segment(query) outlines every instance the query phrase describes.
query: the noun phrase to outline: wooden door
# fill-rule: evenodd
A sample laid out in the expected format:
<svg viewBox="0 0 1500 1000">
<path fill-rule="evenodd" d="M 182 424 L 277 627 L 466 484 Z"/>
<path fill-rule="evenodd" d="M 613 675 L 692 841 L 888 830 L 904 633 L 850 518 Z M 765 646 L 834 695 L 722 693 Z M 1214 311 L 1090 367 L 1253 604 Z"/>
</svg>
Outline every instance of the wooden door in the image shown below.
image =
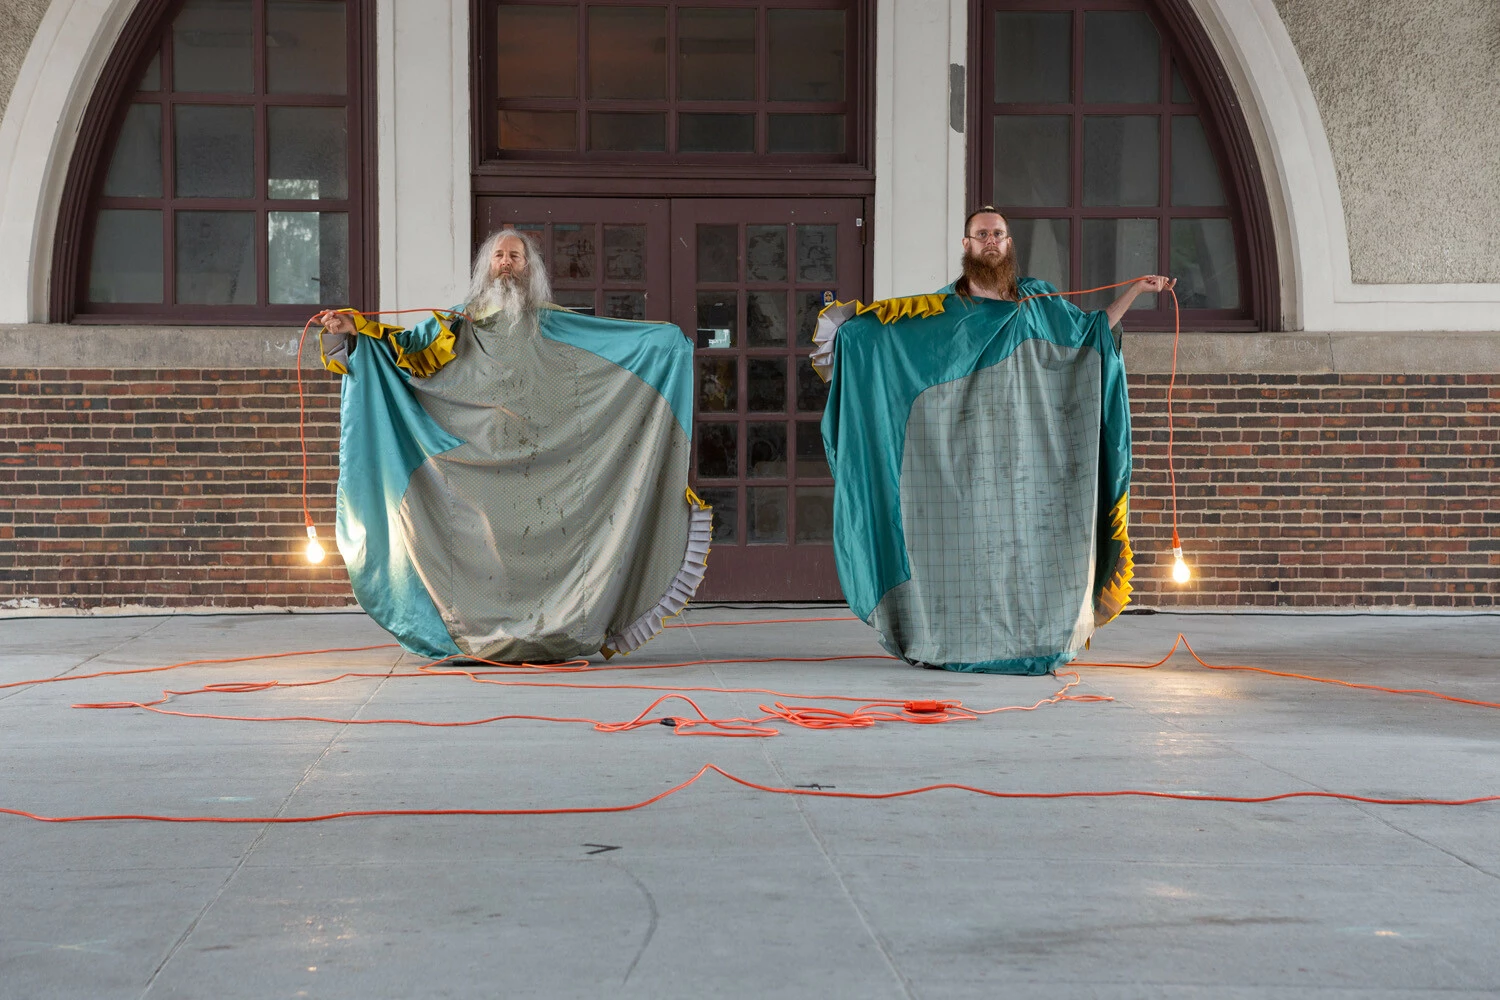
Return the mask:
<svg viewBox="0 0 1500 1000">
<path fill-rule="evenodd" d="M 812 600 L 841 598 L 831 546 L 833 487 L 819 429 L 827 388 L 810 366 L 815 317 L 825 302 L 860 297 L 864 281 L 863 200 L 852 199 L 677 199 L 672 202 L 672 319 L 695 340 L 695 418 L 692 480 L 695 490 L 716 510 L 713 549 L 699 599 L 740 600 Z"/>
</svg>

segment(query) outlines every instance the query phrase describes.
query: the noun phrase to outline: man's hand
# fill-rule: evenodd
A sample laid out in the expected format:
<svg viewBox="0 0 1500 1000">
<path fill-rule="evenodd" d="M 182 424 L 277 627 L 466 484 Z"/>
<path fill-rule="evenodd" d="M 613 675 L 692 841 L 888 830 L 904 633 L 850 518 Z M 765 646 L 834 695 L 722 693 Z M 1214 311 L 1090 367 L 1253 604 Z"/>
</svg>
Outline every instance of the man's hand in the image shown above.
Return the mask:
<svg viewBox="0 0 1500 1000">
<path fill-rule="evenodd" d="M 355 324 L 351 313 L 332 310 L 326 310 L 318 314 L 315 321 L 326 329 L 330 334 L 352 334 L 356 332 Z"/>
<path fill-rule="evenodd" d="M 1132 287 L 1139 294 L 1147 292 L 1161 292 L 1174 288 L 1177 282 L 1175 278 L 1158 275 L 1150 275 L 1138 279 Z"/>
</svg>

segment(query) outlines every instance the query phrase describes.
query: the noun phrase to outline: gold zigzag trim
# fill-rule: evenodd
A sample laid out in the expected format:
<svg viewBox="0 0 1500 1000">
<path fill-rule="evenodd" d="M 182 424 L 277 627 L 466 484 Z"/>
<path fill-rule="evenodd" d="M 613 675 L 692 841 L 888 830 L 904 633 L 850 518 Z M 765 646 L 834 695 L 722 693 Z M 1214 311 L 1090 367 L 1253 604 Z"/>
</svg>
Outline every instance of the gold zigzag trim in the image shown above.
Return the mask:
<svg viewBox="0 0 1500 1000">
<path fill-rule="evenodd" d="M 435 310 L 433 314 L 441 331 L 428 346 L 419 351 L 409 352 L 402 348 L 393 333 L 400 331 L 399 327 L 388 328 L 394 331 L 387 337 L 396 352 L 395 364 L 420 378 L 429 378 L 456 357 L 454 350 L 456 338 L 450 327 Z"/>
<path fill-rule="evenodd" d="M 1123 543 L 1121 551 L 1107 581 L 1096 600 L 1095 626 L 1098 627 L 1108 623 L 1118 616 L 1130 600 L 1134 570 L 1133 554 L 1128 537 L 1128 489 L 1112 509 L 1110 515 L 1111 537 Z"/>
<path fill-rule="evenodd" d="M 882 324 L 889 324 L 900 319 L 915 317 L 919 318 L 940 315 L 945 311 L 944 294 L 925 294 L 877 301 L 866 304 L 856 304 L 855 316 L 874 312 Z"/>
</svg>

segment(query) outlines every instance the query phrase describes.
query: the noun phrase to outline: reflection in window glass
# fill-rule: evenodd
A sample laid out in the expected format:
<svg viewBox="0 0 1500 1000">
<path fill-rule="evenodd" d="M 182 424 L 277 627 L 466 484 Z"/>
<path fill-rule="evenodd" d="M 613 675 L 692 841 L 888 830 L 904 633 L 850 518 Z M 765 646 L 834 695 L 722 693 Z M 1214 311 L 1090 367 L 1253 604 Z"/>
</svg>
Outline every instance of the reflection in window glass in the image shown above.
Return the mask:
<svg viewBox="0 0 1500 1000">
<path fill-rule="evenodd" d="M 801 412 L 821 412 L 825 407 L 830 386 L 813 369 L 809 360 L 805 358 L 798 358 L 797 375 L 797 410 Z"/>
<path fill-rule="evenodd" d="M 1072 55 L 1072 13 L 1068 11 L 1024 12 L 1003 11 L 995 14 L 994 56 L 995 68 L 994 93 L 996 102 L 1021 103 L 1065 103 L 1070 100 Z"/>
<path fill-rule="evenodd" d="M 833 539 L 833 487 L 821 487 L 803 486 L 796 489 L 796 527 L 795 540 L 799 543 L 831 543 Z"/>
<path fill-rule="evenodd" d="M 787 334 L 786 294 L 782 291 L 752 291 L 747 293 L 747 309 L 746 316 L 748 346 L 785 346 Z"/>
<path fill-rule="evenodd" d="M 176 299 L 178 303 L 249 305 L 257 302 L 254 238 L 255 212 L 178 211 L 175 217 Z"/>
<path fill-rule="evenodd" d="M 175 188 L 178 197 L 233 198 L 254 198 L 254 109 L 250 107 L 229 107 L 178 104 L 174 109 L 175 131 Z"/>
<path fill-rule="evenodd" d="M 836 279 L 837 225 L 797 225 L 796 229 L 797 239 L 797 282 L 824 283 L 832 290 L 832 284 Z"/>
<path fill-rule="evenodd" d="M 162 213 L 156 210 L 125 210 L 103 209 L 98 214 L 94 236 L 88 291 L 89 301 L 99 303 L 160 303 L 163 299 L 163 262 Z"/>
<path fill-rule="evenodd" d="M 526 111 L 508 110 L 499 112 L 499 145 L 504 150 L 575 150 L 577 146 L 577 121 L 575 112 Z"/>
<path fill-rule="evenodd" d="M 737 478 L 738 472 L 737 423 L 699 423 L 695 429 L 698 450 L 697 475 L 703 478 Z"/>
<path fill-rule="evenodd" d="M 1159 118 L 1155 116 L 1085 116 L 1083 127 L 1083 203 L 1087 206 L 1154 206 L 1160 203 L 1160 162 Z"/>
<path fill-rule="evenodd" d="M 734 290 L 701 292 L 697 293 L 697 314 L 696 343 L 699 348 L 729 348 L 737 346 L 737 294 Z"/>
<path fill-rule="evenodd" d="M 799 421 L 796 425 L 796 464 L 795 473 L 798 478 L 830 478 L 831 474 L 827 460 L 819 421 Z"/>
<path fill-rule="evenodd" d="M 683 113 L 678 116 L 678 146 L 680 152 L 755 152 L 755 116 L 751 114 L 705 113 Z"/>
<path fill-rule="evenodd" d="M 1206 138 L 1201 119 L 1196 116 L 1174 116 L 1172 120 L 1171 175 L 1171 199 L 1174 206 L 1224 206 L 1225 201 L 1217 167 Z"/>
<path fill-rule="evenodd" d="M 1090 11 L 1085 13 L 1084 86 L 1084 101 L 1090 103 L 1156 103 L 1160 101 L 1160 37 L 1148 14 L 1140 11 Z"/>
<path fill-rule="evenodd" d="M 1015 116 L 1003 115 L 994 117 L 993 149 L 994 153 L 993 204 L 1005 207 L 1064 207 L 1069 205 L 1070 151 L 1071 119 L 1067 116 Z"/>
<path fill-rule="evenodd" d="M 589 145 L 591 150 L 606 151 L 630 151 L 661 152 L 666 150 L 666 117 L 664 113 L 609 113 L 594 111 L 589 114 Z"/>
<path fill-rule="evenodd" d="M 1178 68 L 1174 62 L 1171 73 L 1172 101 L 1179 104 L 1191 103 L 1192 96 L 1183 79 Z"/>
<path fill-rule="evenodd" d="M 748 496 L 747 513 L 747 539 L 750 544 L 784 544 L 787 540 L 786 520 L 787 514 L 786 489 L 782 487 L 754 487 L 746 490 Z"/>
<path fill-rule="evenodd" d="M 603 235 L 606 281 L 645 281 L 646 227 L 642 225 L 614 225 L 606 224 L 603 228 Z"/>
<path fill-rule="evenodd" d="M 699 283 L 720 282 L 735 282 L 738 277 L 738 230 L 736 224 L 718 225 L 699 224 L 696 231 L 697 253 L 697 279 Z"/>
<path fill-rule="evenodd" d="M 134 104 L 129 109 L 116 144 L 103 192 L 108 197 L 162 197 L 161 108 L 160 104 Z"/>
<path fill-rule="evenodd" d="M 816 328 L 817 317 L 824 306 L 822 291 L 799 291 L 796 295 L 798 326 L 798 344 L 810 345 Z"/>
<path fill-rule="evenodd" d="M 339 304 L 348 301 L 348 217 L 346 213 L 279 212 L 268 212 L 269 299 L 272 303 Z"/>
<path fill-rule="evenodd" d="M 620 7 L 590 6 L 588 17 L 588 52 L 589 96 L 593 98 L 616 99 L 660 99 L 666 97 L 666 9 L 662 7 Z"/>
<path fill-rule="evenodd" d="M 274 199 L 342 199 L 348 197 L 347 166 L 348 162 L 346 113 L 344 108 L 312 107 L 271 107 L 267 112 L 269 161 L 268 196 Z"/>
<path fill-rule="evenodd" d="M 842 101 L 845 96 L 845 12 L 840 10 L 807 10 L 773 9 L 768 11 L 770 99 L 774 101 Z"/>
<path fill-rule="evenodd" d="M 616 319 L 637 320 L 645 320 L 645 294 L 638 292 L 607 292 L 604 296 L 605 306 L 603 315 Z"/>
<path fill-rule="evenodd" d="M 187 0 L 173 23 L 172 41 L 173 89 L 179 92 L 224 93 L 251 93 L 254 89 L 252 38 L 252 3 L 248 0 Z"/>
<path fill-rule="evenodd" d="M 737 536 L 738 488 L 700 488 L 696 491 L 702 501 L 712 508 L 712 531 L 711 542 L 715 545 L 736 543 Z"/>
<path fill-rule="evenodd" d="M 782 412 L 786 408 L 787 358 L 751 358 L 747 363 L 747 399 L 749 411 L 759 413 Z M 784 440 L 785 430 L 783 425 L 753 425 L 782 427 L 781 435 Z M 755 448 L 751 447 L 752 462 L 755 457 Z"/>
<path fill-rule="evenodd" d="M 699 358 L 698 363 L 698 412 L 735 412 L 737 405 L 737 361 L 733 358 Z"/>
<path fill-rule="evenodd" d="M 680 8 L 677 20 L 678 50 L 678 96 L 685 100 L 754 100 L 755 93 L 755 10 L 747 9 Z"/>
<path fill-rule="evenodd" d="M 1158 271 L 1158 224 L 1156 219 L 1085 219 L 1082 223 L 1082 287 L 1091 288 L 1111 284 Z M 1118 288 L 1079 297 L 1080 307 L 1086 309 L 1103 309 L 1120 293 Z M 1139 296 L 1132 305 L 1132 310 L 1156 308 L 1157 293 L 1147 293 Z"/>
<path fill-rule="evenodd" d="M 571 310 L 588 315 L 596 315 L 596 302 L 594 290 L 559 290 L 554 293 L 555 303 Z"/>
<path fill-rule="evenodd" d="M 1070 258 L 1069 219 L 1032 219 L 1018 218 L 1008 220 L 1018 267 L 1021 275 L 1034 277 L 1048 282 L 1060 290 L 1068 290 Z"/>
<path fill-rule="evenodd" d="M 576 7 L 511 4 L 507 3 L 497 7 L 497 95 L 501 98 L 576 98 L 578 65 L 577 44 L 578 13 Z"/>
<path fill-rule="evenodd" d="M 561 280 L 593 280 L 595 273 L 595 227 L 591 224 L 559 224 L 553 226 L 553 278 Z"/>
<path fill-rule="evenodd" d="M 785 422 L 754 422 L 746 424 L 747 476 L 754 478 L 785 478 L 787 474 L 787 431 Z"/>
<path fill-rule="evenodd" d="M 845 148 L 845 119 L 843 115 L 831 114 L 770 114 L 768 124 L 768 148 L 771 153 L 843 153 Z"/>
<path fill-rule="evenodd" d="M 154 92 L 160 90 L 160 52 L 152 56 L 143 73 L 137 89 L 143 92 Z"/>
<path fill-rule="evenodd" d="M 1170 232 L 1170 273 L 1179 280 L 1176 292 L 1182 308 L 1209 309 L 1234 309 L 1240 306 L 1239 279 L 1232 222 L 1228 219 L 1177 219 L 1172 221 Z"/>
<path fill-rule="evenodd" d="M 782 225 L 747 225 L 746 230 L 747 249 L 746 254 L 747 281 L 781 282 L 787 278 L 787 254 L 786 227 Z"/>
<path fill-rule="evenodd" d="M 347 36 L 344 0 L 268 0 L 266 11 L 266 66 L 268 92 L 273 93 L 344 94 L 347 90 Z"/>
</svg>

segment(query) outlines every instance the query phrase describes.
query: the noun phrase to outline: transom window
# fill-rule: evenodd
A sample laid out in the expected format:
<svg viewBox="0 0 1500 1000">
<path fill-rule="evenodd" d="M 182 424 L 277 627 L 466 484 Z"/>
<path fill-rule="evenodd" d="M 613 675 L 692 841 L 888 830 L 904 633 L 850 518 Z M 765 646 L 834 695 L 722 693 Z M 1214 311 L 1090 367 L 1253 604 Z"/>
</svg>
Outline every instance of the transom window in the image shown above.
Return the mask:
<svg viewBox="0 0 1500 1000">
<path fill-rule="evenodd" d="M 360 55 L 345 0 L 187 0 L 151 34 L 135 59 L 129 87 L 116 100 L 109 143 L 94 172 L 92 214 L 75 291 L 79 316 L 160 316 L 201 321 L 283 321 L 304 316 L 317 304 L 346 304 L 363 296 L 362 176 L 350 154 L 360 146 L 358 67 Z"/>
<path fill-rule="evenodd" d="M 833 161 L 852 159 L 855 142 L 850 117 L 855 80 L 856 11 L 848 0 L 785 0 L 729 6 L 682 3 L 649 4 L 568 0 L 517 2 L 490 0 L 483 6 L 483 159 L 650 158 L 654 154 L 721 159 L 727 156 Z"/>
<path fill-rule="evenodd" d="M 1146 0 L 975 0 L 982 16 L 983 73 L 976 102 L 979 112 L 978 186 L 981 202 L 995 205 L 1007 216 L 1021 270 L 1065 289 L 1097 287 L 1151 272 L 1175 275 L 1185 323 L 1202 328 L 1250 328 L 1254 326 L 1239 193 L 1225 179 L 1222 133 L 1203 101 L 1189 65 Z M 1170 325 L 1170 298 L 1143 294 L 1129 314 L 1141 326 Z M 1103 308 L 1118 292 L 1108 291 L 1077 299 L 1084 308 Z"/>
</svg>

